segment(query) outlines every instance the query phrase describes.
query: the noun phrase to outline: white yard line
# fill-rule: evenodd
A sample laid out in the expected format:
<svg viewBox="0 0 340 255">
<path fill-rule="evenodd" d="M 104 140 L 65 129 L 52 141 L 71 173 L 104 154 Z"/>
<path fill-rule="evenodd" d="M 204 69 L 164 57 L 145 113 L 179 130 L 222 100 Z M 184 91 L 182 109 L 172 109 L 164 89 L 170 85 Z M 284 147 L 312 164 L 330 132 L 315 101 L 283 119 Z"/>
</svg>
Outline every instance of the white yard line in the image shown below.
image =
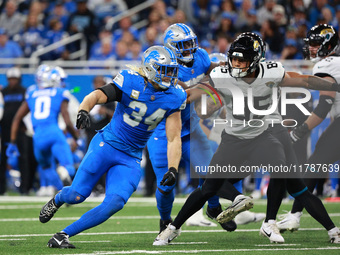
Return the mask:
<svg viewBox="0 0 340 255">
<path fill-rule="evenodd" d="M 276 251 L 314 251 L 319 250 L 317 251 L 328 250 L 340 250 L 340 247 L 324 247 L 320 248 L 280 248 L 258 249 L 230 249 L 208 250 L 169 250 L 171 249 L 153 251 L 149 250 L 142 250 L 120 251 L 110 251 L 106 252 L 102 251 L 97 251 L 93 253 L 86 253 L 76 254 L 79 255 L 94 255 L 125 254 L 168 254 L 175 253 L 186 254 L 213 253 L 217 252 L 222 253 L 231 252 L 232 255 L 235 252 L 251 252 L 258 251 L 265 252 L 267 251 L 272 253 Z M 278 247 L 280 246 L 279 244 Z"/>
<path fill-rule="evenodd" d="M 83 236 L 104 235 L 123 235 L 144 234 L 156 234 L 159 232 L 157 231 L 128 231 L 124 232 L 107 232 L 87 233 L 82 233 L 78 234 L 78 236 L 83 235 Z M 51 236 L 55 233 L 51 234 L 22 234 L 4 235 L 0 235 L 0 238 L 15 237 L 36 237 Z M 326 231 L 322 228 L 302 228 L 298 230 L 301 231 Z M 257 232 L 260 230 L 258 229 L 237 229 L 236 232 Z M 202 233 L 202 230 L 183 230 L 182 233 Z M 204 233 L 211 233 L 226 232 L 225 230 L 204 230 Z"/>
</svg>

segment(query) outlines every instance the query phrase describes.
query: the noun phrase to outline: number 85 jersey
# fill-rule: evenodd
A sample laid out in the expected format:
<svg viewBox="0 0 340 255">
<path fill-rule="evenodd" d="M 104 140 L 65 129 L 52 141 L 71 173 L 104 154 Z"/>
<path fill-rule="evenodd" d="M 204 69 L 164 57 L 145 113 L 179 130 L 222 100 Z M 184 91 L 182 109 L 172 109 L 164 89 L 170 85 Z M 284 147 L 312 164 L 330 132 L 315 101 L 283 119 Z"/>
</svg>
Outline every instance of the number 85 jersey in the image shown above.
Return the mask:
<svg viewBox="0 0 340 255">
<path fill-rule="evenodd" d="M 142 150 L 157 126 L 162 120 L 175 112 L 185 108 L 186 102 L 186 93 L 178 84 L 176 87 L 172 86 L 168 89 L 164 91 L 157 90 L 139 74 L 130 70 L 122 70 L 113 80 L 113 84 L 122 91 L 122 97 L 118 104 L 111 122 L 103 129 L 104 140 L 117 149 L 137 158 L 141 158 L 142 154 Z"/>
<path fill-rule="evenodd" d="M 269 110 L 273 107 L 277 107 L 277 105 L 273 105 L 273 96 L 278 100 L 278 87 L 282 80 L 285 74 L 285 70 L 280 62 L 260 62 L 256 78 L 253 82 L 249 84 L 240 78 L 235 78 L 230 75 L 226 67 L 216 67 L 210 74 L 212 84 L 223 98 L 226 106 L 227 114 L 225 124 L 225 132 L 241 139 L 251 139 L 256 137 L 265 131 L 268 127 L 269 122 L 267 121 L 270 119 L 268 115 L 256 115 L 257 113 L 254 109 L 259 110 L 262 114 L 265 110 Z M 248 105 L 250 101 L 252 105 Z M 273 93 L 275 88 L 276 93 Z"/>
</svg>

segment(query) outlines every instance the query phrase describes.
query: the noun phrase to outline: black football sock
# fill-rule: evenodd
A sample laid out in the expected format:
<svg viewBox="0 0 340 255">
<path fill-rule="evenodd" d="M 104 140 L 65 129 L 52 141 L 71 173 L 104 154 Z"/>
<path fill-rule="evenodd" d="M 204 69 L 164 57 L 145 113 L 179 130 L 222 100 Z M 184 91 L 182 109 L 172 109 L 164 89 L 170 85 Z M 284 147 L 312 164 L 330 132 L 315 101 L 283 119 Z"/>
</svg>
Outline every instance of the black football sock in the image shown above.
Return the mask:
<svg viewBox="0 0 340 255">
<path fill-rule="evenodd" d="M 275 220 L 283 198 L 286 191 L 286 184 L 285 179 L 281 179 L 271 178 L 268 186 L 267 193 L 267 206 L 266 217 L 265 222 L 268 222 L 268 220 Z"/>
<path fill-rule="evenodd" d="M 204 196 L 202 191 L 201 188 L 197 188 L 197 189 L 193 191 L 187 199 L 185 203 L 182 207 L 180 211 L 175 219 L 172 224 L 174 226 L 178 229 L 184 224 L 184 222 L 196 212 L 200 209 L 202 208 L 205 203 L 210 197 L 211 196 Z"/>
<path fill-rule="evenodd" d="M 312 193 L 318 181 L 318 179 L 305 179 L 303 180 L 305 184 L 308 188 L 308 190 Z M 304 207 L 296 198 L 295 200 L 292 207 L 291 213 L 302 212 L 304 208 Z"/>
<path fill-rule="evenodd" d="M 335 227 L 334 223 L 333 223 L 328 214 L 323 204 L 319 198 L 314 195 L 308 190 L 307 190 L 295 198 L 297 200 L 303 205 L 308 213 L 316 220 L 322 225 L 324 226 L 327 231 Z"/>
</svg>

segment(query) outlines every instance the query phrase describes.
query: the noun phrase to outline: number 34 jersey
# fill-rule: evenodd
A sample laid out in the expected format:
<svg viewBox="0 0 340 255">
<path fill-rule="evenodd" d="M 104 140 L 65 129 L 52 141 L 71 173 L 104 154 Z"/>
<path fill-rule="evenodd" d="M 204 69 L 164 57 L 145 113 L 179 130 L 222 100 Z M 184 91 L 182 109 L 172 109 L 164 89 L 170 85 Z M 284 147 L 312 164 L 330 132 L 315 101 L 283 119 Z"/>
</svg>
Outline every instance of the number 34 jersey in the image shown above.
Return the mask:
<svg viewBox="0 0 340 255">
<path fill-rule="evenodd" d="M 141 158 L 143 148 L 157 126 L 162 120 L 175 112 L 185 108 L 186 102 L 186 93 L 178 84 L 176 87 L 172 86 L 167 90 L 163 91 L 158 91 L 139 74 L 130 70 L 123 70 L 114 78 L 113 83 L 123 92 L 121 100 L 118 104 L 111 122 L 105 127 L 103 133 L 105 141 L 109 143 L 117 149 L 125 152 L 133 157 Z"/>
<path fill-rule="evenodd" d="M 239 78 L 237 79 L 232 77 L 229 73 L 227 68 L 222 66 L 216 67 L 210 74 L 213 85 L 222 97 L 226 106 L 227 112 L 226 120 L 223 122 L 225 126 L 225 132 L 241 139 L 251 139 L 256 137 L 262 133 L 267 129 L 270 122 L 265 120 L 269 117 L 266 115 L 256 115 L 253 108 L 263 111 L 270 109 L 273 103 L 273 96 L 278 98 L 278 93 L 273 93 L 274 87 L 276 91 L 278 86 L 284 77 L 285 71 L 281 63 L 277 62 L 262 62 L 259 66 L 259 71 L 256 79 L 250 84 Z M 248 105 L 250 100 L 248 98 L 252 99 L 252 104 Z"/>
<path fill-rule="evenodd" d="M 60 112 L 61 105 L 64 100 L 69 101 L 70 96 L 70 92 L 63 88 L 49 88 L 39 89 L 37 85 L 32 85 L 27 89 L 25 97 L 27 103 L 31 113 L 31 117 L 33 128 L 35 133 L 39 132 L 40 130 L 45 132 L 49 130 L 50 127 L 58 127 L 58 116 Z"/>
</svg>

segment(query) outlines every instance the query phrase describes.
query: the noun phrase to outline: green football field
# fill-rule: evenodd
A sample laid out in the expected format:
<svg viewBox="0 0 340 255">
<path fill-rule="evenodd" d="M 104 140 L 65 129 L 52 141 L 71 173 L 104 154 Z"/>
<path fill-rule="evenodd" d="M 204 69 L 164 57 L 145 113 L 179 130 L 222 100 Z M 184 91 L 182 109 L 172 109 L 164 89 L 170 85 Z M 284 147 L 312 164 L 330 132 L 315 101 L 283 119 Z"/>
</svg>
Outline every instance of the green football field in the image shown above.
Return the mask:
<svg viewBox="0 0 340 255">
<path fill-rule="evenodd" d="M 285 239 L 285 244 L 270 244 L 269 240 L 259 235 L 259 229 L 262 223 L 255 223 L 239 226 L 235 232 L 227 232 L 218 227 L 191 227 L 183 226 L 181 235 L 168 246 L 154 247 L 152 243 L 158 232 L 159 224 L 159 218 L 154 198 L 132 197 L 123 209 L 103 224 L 71 238 L 70 241 L 75 245 L 77 249 L 51 249 L 46 246 L 48 240 L 54 233 L 59 231 L 77 219 L 84 213 L 100 203 L 102 199 L 90 198 L 82 204 L 61 208 L 50 222 L 42 225 L 38 219 L 39 211 L 48 198 L 6 196 L 0 198 L 0 254 L 215 254 L 309 254 L 340 254 L 340 244 L 336 245 L 329 243 L 327 233 L 318 222 L 313 219 L 306 213 L 302 216 L 301 228 L 298 232 L 282 234 Z M 324 203 L 327 209 L 336 225 L 340 227 L 340 203 Z M 255 200 L 253 211 L 264 212 L 266 207 L 266 200 Z M 177 214 L 185 198 L 179 198 L 174 201 L 173 217 Z M 280 209 L 280 213 L 290 209 L 292 202 L 284 202 Z M 222 204 L 227 207 L 228 202 L 224 200 Z"/>
</svg>

